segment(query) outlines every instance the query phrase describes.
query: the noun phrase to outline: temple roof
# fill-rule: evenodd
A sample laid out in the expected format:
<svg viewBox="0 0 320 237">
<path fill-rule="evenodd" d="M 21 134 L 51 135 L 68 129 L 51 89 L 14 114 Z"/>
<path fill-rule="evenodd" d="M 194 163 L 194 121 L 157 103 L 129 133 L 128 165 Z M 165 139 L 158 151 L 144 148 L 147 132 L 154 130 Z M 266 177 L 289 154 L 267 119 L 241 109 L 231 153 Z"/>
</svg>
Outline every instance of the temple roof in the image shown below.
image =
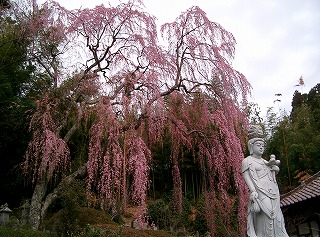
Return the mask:
<svg viewBox="0 0 320 237">
<path fill-rule="evenodd" d="M 320 170 L 319 172 L 315 174 L 309 178 L 305 180 L 297 187 L 289 192 L 285 194 L 281 195 L 281 207 L 285 207 L 296 203 L 320 196 Z"/>
</svg>

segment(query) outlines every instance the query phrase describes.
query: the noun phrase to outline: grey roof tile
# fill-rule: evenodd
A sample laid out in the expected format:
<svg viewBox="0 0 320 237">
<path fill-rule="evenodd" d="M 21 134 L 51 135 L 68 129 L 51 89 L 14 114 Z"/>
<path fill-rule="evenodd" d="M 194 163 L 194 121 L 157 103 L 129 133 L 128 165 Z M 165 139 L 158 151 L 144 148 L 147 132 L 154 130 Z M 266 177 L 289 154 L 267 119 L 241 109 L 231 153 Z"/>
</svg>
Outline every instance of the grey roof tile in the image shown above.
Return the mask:
<svg viewBox="0 0 320 237">
<path fill-rule="evenodd" d="M 320 196 L 320 170 L 319 172 L 309 178 L 302 183 L 296 188 L 285 194 L 281 195 L 281 207 L 283 207 L 291 205 L 296 203 L 316 197 Z"/>
</svg>

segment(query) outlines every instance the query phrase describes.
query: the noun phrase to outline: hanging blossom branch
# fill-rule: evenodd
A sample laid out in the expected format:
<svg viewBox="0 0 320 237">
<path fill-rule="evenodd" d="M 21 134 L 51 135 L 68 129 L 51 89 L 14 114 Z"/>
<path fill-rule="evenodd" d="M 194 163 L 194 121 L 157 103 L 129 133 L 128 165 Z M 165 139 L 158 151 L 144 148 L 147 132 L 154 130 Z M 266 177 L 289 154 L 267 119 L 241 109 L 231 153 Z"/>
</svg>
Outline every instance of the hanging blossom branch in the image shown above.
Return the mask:
<svg viewBox="0 0 320 237">
<path fill-rule="evenodd" d="M 44 96 L 42 99 L 37 101 L 37 112 L 33 116 L 30 125 L 30 131 L 33 131 L 32 139 L 29 144 L 25 156 L 25 160 L 23 164 L 24 171 L 27 173 L 32 173 L 32 182 L 35 183 L 38 177 L 45 176 L 45 179 L 49 180 L 54 177 L 54 174 L 63 173 L 68 169 L 70 162 L 70 151 L 65 141 L 59 137 L 58 133 L 59 133 L 51 115 L 51 111 L 57 103 L 49 101 L 49 96 Z"/>
<path fill-rule="evenodd" d="M 240 167 L 243 156 L 243 149 L 241 141 L 235 127 L 226 116 L 224 111 L 218 108 L 210 111 L 207 107 L 216 104 L 215 98 L 210 100 L 204 95 L 199 94 L 195 96 L 190 104 L 183 101 L 180 93 L 174 98 L 171 94 L 170 107 L 172 106 L 172 116 L 169 121 L 174 126 L 168 131 L 181 143 L 173 142 L 173 149 L 178 149 L 182 147 L 190 148 L 191 152 L 194 148 L 191 144 L 196 144 L 199 150 L 196 158 L 199 162 L 201 169 L 205 176 L 207 181 L 206 200 L 208 226 L 212 232 L 216 231 L 214 223 L 216 212 L 212 212 L 214 207 L 225 211 L 218 215 L 224 215 L 225 220 L 229 220 L 228 215 L 232 210 L 234 204 L 228 192 L 231 190 L 230 182 L 230 175 L 232 175 L 239 198 L 244 200 L 248 197 L 243 191 L 245 187 L 241 179 Z M 176 172 L 174 179 L 176 184 L 174 190 L 179 191 L 179 171 L 173 160 L 173 172 Z M 244 202 L 239 201 L 238 211 L 239 219 L 245 217 L 245 209 Z M 203 137 L 201 133 L 193 133 L 194 129 L 196 131 L 205 131 L 211 135 Z M 181 201 L 176 200 L 177 207 L 178 211 Z M 179 198 L 179 194 L 175 194 L 175 198 Z M 194 139 L 191 142 L 190 138 Z"/>
</svg>

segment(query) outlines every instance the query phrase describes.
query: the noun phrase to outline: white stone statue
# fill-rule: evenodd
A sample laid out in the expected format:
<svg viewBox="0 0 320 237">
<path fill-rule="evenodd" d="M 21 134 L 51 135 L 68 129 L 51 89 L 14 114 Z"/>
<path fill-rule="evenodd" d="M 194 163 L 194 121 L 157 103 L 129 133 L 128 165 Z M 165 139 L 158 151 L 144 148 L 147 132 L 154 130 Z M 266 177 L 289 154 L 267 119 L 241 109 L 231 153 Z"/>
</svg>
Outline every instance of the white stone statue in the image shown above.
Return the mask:
<svg viewBox="0 0 320 237">
<path fill-rule="evenodd" d="M 264 151 L 264 145 L 263 134 L 261 128 L 256 126 L 251 126 L 249 130 L 249 135 L 248 148 L 251 156 L 246 157 L 242 162 L 242 173 L 246 183 L 250 191 L 250 202 L 248 206 L 247 227 L 247 235 L 250 237 L 289 237 L 286 231 L 282 212 L 280 208 L 280 195 L 275 176 L 279 171 L 279 167 L 280 161 L 275 159 L 275 155 L 271 155 L 269 162 L 261 157 Z"/>
</svg>

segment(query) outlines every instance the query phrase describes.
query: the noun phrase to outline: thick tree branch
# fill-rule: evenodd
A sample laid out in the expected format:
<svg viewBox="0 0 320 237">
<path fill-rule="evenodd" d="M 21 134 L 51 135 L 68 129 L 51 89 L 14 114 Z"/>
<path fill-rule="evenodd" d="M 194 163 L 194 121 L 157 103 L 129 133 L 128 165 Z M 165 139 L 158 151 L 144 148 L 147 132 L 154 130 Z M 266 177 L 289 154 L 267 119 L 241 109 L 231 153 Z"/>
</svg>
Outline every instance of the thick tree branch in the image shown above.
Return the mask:
<svg viewBox="0 0 320 237">
<path fill-rule="evenodd" d="M 86 176 L 87 172 L 87 165 L 85 162 L 85 164 L 78 169 L 78 170 L 62 179 L 60 183 L 57 186 L 51 193 L 46 196 L 45 200 L 41 209 L 41 215 L 43 218 L 45 214 L 50 205 L 59 197 L 59 193 L 60 193 L 64 185 L 69 185 L 73 182 L 78 179 L 82 179 Z"/>
</svg>

